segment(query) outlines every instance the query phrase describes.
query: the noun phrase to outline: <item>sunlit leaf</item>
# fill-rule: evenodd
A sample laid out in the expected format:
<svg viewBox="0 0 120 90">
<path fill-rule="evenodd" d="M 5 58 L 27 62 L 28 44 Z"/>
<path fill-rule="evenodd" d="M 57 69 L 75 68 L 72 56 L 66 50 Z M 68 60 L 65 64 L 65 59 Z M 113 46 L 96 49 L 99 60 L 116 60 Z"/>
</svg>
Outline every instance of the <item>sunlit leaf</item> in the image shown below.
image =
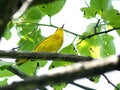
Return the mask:
<svg viewBox="0 0 120 90">
<path fill-rule="evenodd" d="M 101 57 L 106 57 L 112 55 L 114 55 L 116 53 L 115 48 L 115 46 L 113 40 L 114 39 L 113 36 L 106 34 L 104 34 L 100 36 L 101 40 L 101 44 L 100 48 L 101 46 L 100 51 L 101 51 L 100 54 L 101 52 Z"/>
<path fill-rule="evenodd" d="M 110 25 L 115 28 L 118 27 L 120 27 L 119 24 L 120 26 L 120 16 L 119 11 L 113 8 L 112 8 L 108 10 L 103 13 L 102 18 L 106 21 L 108 21 L 108 25 Z"/>
<path fill-rule="evenodd" d="M 95 33 L 95 29 L 96 23 L 91 23 L 86 27 L 86 31 L 82 34 L 83 37 L 86 36 L 90 35 Z M 100 32 L 101 30 L 101 26 L 99 24 L 99 27 L 96 27 L 96 32 Z"/>
<path fill-rule="evenodd" d="M 52 85 L 53 89 L 56 90 L 63 90 L 63 88 L 65 88 L 67 84 L 65 83 L 58 83 L 60 84 L 56 84 Z"/>
<path fill-rule="evenodd" d="M 119 90 L 116 88 L 119 88 L 120 90 L 120 83 L 118 83 L 117 86 L 118 87 L 113 89 L 115 90 Z"/>
<path fill-rule="evenodd" d="M 91 37 L 89 40 L 89 38 L 82 41 L 82 42 L 77 44 L 77 48 L 79 53 L 80 53 L 80 55 L 86 56 L 90 56 L 94 58 L 99 58 L 100 56 L 100 37 L 98 36 L 93 36 L 95 37 Z"/>
<path fill-rule="evenodd" d="M 35 29 L 36 25 L 35 24 L 29 23 L 21 23 L 17 24 L 17 27 L 16 27 L 19 33 L 19 36 L 22 36 L 27 35 L 33 32 L 34 30 L 35 32 L 36 27 Z"/>
<path fill-rule="evenodd" d="M 23 15 L 22 17 L 21 15 L 20 21 L 27 22 L 35 22 L 33 23 L 40 21 L 45 14 L 40 10 L 38 6 L 34 7 L 32 7 L 28 9 L 27 10 Z"/>
<path fill-rule="evenodd" d="M 60 51 L 60 53 L 69 54 L 76 54 L 75 49 L 74 51 L 74 46 L 75 45 L 71 44 L 67 46 Z M 50 69 L 61 66 L 65 66 L 71 64 L 71 62 L 59 61 L 60 60 L 56 61 L 53 61 L 50 66 L 49 69 Z"/>
<path fill-rule="evenodd" d="M 0 69 L 3 70 L 10 66 L 11 65 L 13 65 L 15 63 L 13 62 L 1 61 L 0 62 Z"/>
<path fill-rule="evenodd" d="M 12 35 L 11 31 L 10 31 L 14 25 L 12 22 L 9 22 L 7 25 L 5 32 L 3 36 L 6 40 L 10 39 Z"/>
<path fill-rule="evenodd" d="M 16 63 L 13 62 L 1 61 L 0 62 L 0 77 L 4 77 L 7 76 L 5 77 L 9 76 L 13 76 L 14 74 L 7 70 L 8 67 Z"/>
<path fill-rule="evenodd" d="M 90 7 L 84 7 L 80 9 L 82 10 L 81 11 L 85 12 L 84 13 L 84 17 L 88 19 L 92 18 L 96 16 L 96 12 L 98 12 L 96 10 Z"/>
<path fill-rule="evenodd" d="M 101 40 L 99 35 L 95 35 L 97 36 L 94 36 L 90 38 L 89 37 L 84 40 L 80 39 L 78 41 L 77 47 L 78 51 L 80 54 L 81 55 L 86 56 L 90 56 L 94 58 L 99 58 L 100 56 L 100 44 Z M 86 33 L 85 31 L 82 35 L 84 37 L 85 37 L 89 35 L 94 34 L 94 26 L 97 24 L 93 23 L 91 24 L 87 27 Z"/>
<path fill-rule="evenodd" d="M 112 7 L 112 0 L 90 0 L 90 6 L 88 7 L 81 8 L 81 9 L 84 13 L 84 17 L 89 19 L 90 18 L 96 17 L 96 14 L 101 15 L 99 16 L 104 17 L 104 12 L 105 12 L 111 9 Z M 108 13 L 108 15 L 109 15 L 109 14 Z"/>
<path fill-rule="evenodd" d="M 117 31 L 117 32 L 120 37 L 120 29 L 118 30 Z"/>
<path fill-rule="evenodd" d="M 18 45 L 22 45 L 19 49 L 19 50 L 24 51 L 32 51 L 41 41 L 41 39 L 42 41 L 44 37 L 42 36 L 40 30 L 35 30 L 34 33 L 33 31 L 31 35 L 27 35 L 26 37 L 26 35 L 21 38 L 21 40 L 20 40 Z"/>
<path fill-rule="evenodd" d="M 55 68 L 61 66 L 65 66 L 71 64 L 70 62 L 57 61 L 53 61 L 50 66 L 49 69 Z"/>
<path fill-rule="evenodd" d="M 29 60 L 30 61 L 28 61 L 25 63 L 17 67 L 18 69 L 22 71 L 28 75 L 33 76 L 37 65 L 37 62 L 33 62 Z"/>
<path fill-rule="evenodd" d="M 8 85 L 7 81 L 9 80 L 6 78 L 2 81 L 0 81 L 0 86 Z"/>
<path fill-rule="evenodd" d="M 1 70 L 0 68 L 0 77 L 2 78 L 3 77 L 7 77 L 15 75 L 16 74 L 14 74 L 6 69 L 5 70 Z"/>
<path fill-rule="evenodd" d="M 73 43 L 71 43 L 71 44 L 63 48 L 60 52 L 60 53 L 67 54 L 76 54 L 76 52 L 75 52 Z"/>
<path fill-rule="evenodd" d="M 46 15 L 51 16 L 52 16 L 60 11 L 63 7 L 66 1 L 67 0 L 56 0 L 53 2 L 49 2 L 51 3 L 46 2 L 45 4 L 40 4 L 39 6 L 40 10 L 42 10 Z"/>
<path fill-rule="evenodd" d="M 89 80 L 95 83 L 98 83 L 100 79 L 100 75 L 95 75 L 97 76 L 88 77 Z"/>
<path fill-rule="evenodd" d="M 106 57 L 107 56 L 115 54 L 115 48 L 113 40 L 114 39 L 113 36 L 106 34 L 102 34 L 93 36 L 90 38 L 86 36 L 88 36 L 92 34 L 94 34 L 94 24 L 90 24 L 87 28 L 86 33 L 85 31 L 82 35 L 83 37 L 87 37 L 87 38 L 81 41 L 81 39 L 78 40 L 77 48 L 79 53 L 80 53 L 80 55 L 86 56 L 90 56 L 94 58 Z"/>
<path fill-rule="evenodd" d="M 100 11 L 110 9 L 112 5 L 112 0 L 91 0 L 90 3 L 91 7 L 96 9 L 97 10 L 102 10 Z"/>
</svg>

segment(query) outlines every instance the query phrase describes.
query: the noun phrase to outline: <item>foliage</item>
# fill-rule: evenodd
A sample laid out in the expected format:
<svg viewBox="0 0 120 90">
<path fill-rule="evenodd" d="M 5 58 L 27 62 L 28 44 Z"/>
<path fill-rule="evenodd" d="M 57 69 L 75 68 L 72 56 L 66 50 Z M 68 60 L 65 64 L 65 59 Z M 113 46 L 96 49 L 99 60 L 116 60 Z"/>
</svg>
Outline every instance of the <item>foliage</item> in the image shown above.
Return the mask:
<svg viewBox="0 0 120 90">
<path fill-rule="evenodd" d="M 39 5 L 39 7 L 42 11 L 43 12 L 47 15 L 51 17 L 52 16 L 60 11 L 64 5 L 66 1 L 67 0 L 56 0 L 52 3 L 48 3 Z"/>
<path fill-rule="evenodd" d="M 72 42 L 67 46 L 60 50 L 60 53 L 67 54 L 73 54 L 85 56 L 90 56 L 93 58 L 101 58 L 109 56 L 115 54 L 116 52 L 115 46 L 113 40 L 114 40 L 114 36 L 106 32 L 109 30 L 109 26 L 113 29 L 119 28 L 116 31 L 119 36 L 120 34 L 120 30 L 119 32 L 120 24 L 120 15 L 118 10 L 114 9 L 114 8 L 112 5 L 112 0 L 90 0 L 90 2 L 89 6 L 80 8 L 80 12 L 84 12 L 84 18 L 89 19 L 94 18 L 96 21 L 96 23 L 91 23 L 86 27 L 86 31 L 81 35 L 77 37 L 79 37 L 78 40 L 75 40 Z M 3 37 L 7 39 L 8 40 L 10 39 L 12 35 L 10 30 L 14 27 L 15 27 L 18 33 L 18 35 L 20 38 L 20 40 L 18 42 L 18 46 L 21 46 L 17 49 L 20 51 L 32 51 L 35 46 L 42 41 L 45 37 L 41 34 L 41 30 L 39 26 L 45 25 L 47 26 L 47 24 L 39 24 L 39 23 L 44 16 L 47 15 L 50 17 L 54 17 L 55 14 L 59 14 L 60 10 L 64 7 L 66 0 L 55 0 L 54 2 L 42 4 L 29 8 L 26 11 L 18 20 L 14 21 L 10 21 L 7 26 L 6 31 Z M 24 64 L 20 66 L 14 66 L 18 69 L 21 70 L 25 73 L 31 76 L 34 76 L 38 62 L 40 64 L 40 68 L 45 66 L 47 63 L 47 61 L 29 61 Z M 12 73 L 6 69 L 9 65 L 13 65 L 13 63 L 5 62 L 0 62 L 0 74 L 1 72 L 0 77 L 5 77 L 12 76 L 16 75 Z M 73 62 L 65 62 L 53 61 L 50 66 L 49 69 L 61 66 L 63 66 L 71 64 Z M 57 90 L 62 90 L 62 88 L 66 87 L 67 83 L 62 83 L 60 84 L 52 85 L 53 88 Z M 99 76 L 95 76 L 97 77 L 94 77 L 94 83 L 99 82 Z M 0 85 L 5 84 L 3 85 L 7 84 L 7 79 L 4 80 L 0 82 L 3 82 Z M 52 25 L 48 25 L 48 26 L 53 27 L 55 27 Z M 97 17 L 98 15 L 100 19 L 96 19 Z M 119 88 L 119 83 L 118 86 Z"/>
<path fill-rule="evenodd" d="M 118 83 L 117 85 L 118 86 L 116 87 L 120 89 L 120 83 Z M 114 90 L 119 90 L 117 89 L 115 88 Z"/>
<path fill-rule="evenodd" d="M 8 85 L 7 82 L 8 79 L 6 78 L 2 81 L 0 81 L 0 86 Z"/>
</svg>

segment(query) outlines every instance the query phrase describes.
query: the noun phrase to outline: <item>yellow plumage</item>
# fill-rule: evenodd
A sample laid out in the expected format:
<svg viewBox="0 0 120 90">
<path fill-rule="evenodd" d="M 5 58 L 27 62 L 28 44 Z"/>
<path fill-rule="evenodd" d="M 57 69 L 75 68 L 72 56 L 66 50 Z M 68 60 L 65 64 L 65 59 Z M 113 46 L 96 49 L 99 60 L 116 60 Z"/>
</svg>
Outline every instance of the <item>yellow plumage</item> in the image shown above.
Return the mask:
<svg viewBox="0 0 120 90">
<path fill-rule="evenodd" d="M 49 36 L 45 39 L 39 44 L 38 45 L 33 51 L 34 52 L 57 52 L 59 50 L 63 43 L 64 31 L 63 29 L 64 25 L 60 28 L 58 28 L 54 34 Z M 28 60 L 24 59 L 17 59 L 16 62 L 17 65 L 20 65 L 26 62 Z"/>
</svg>

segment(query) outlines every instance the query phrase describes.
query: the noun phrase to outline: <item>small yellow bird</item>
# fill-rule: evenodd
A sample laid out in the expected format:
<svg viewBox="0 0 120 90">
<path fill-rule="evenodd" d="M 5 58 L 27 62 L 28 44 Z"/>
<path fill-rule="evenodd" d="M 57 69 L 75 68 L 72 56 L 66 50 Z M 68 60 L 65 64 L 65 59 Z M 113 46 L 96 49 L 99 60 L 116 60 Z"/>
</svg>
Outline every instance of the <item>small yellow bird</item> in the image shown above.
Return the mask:
<svg viewBox="0 0 120 90">
<path fill-rule="evenodd" d="M 57 52 L 61 47 L 63 43 L 64 33 L 64 28 L 63 30 L 64 25 L 63 23 L 63 26 L 57 29 L 55 33 L 54 34 L 49 36 L 46 38 L 39 44 L 38 45 L 33 51 L 34 52 Z M 29 60 L 23 59 L 17 59 L 16 62 L 17 65 L 20 65 L 26 62 L 27 61 Z"/>
</svg>

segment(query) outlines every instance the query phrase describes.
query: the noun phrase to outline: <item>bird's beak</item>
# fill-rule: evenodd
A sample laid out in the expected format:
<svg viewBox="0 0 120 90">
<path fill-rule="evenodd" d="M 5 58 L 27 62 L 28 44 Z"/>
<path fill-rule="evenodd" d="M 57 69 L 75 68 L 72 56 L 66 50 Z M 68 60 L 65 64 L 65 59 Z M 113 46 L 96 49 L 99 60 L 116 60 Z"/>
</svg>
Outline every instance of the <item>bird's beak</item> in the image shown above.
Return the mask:
<svg viewBox="0 0 120 90">
<path fill-rule="evenodd" d="M 64 28 L 64 24 L 65 25 L 64 23 L 61 28 Z"/>
</svg>

